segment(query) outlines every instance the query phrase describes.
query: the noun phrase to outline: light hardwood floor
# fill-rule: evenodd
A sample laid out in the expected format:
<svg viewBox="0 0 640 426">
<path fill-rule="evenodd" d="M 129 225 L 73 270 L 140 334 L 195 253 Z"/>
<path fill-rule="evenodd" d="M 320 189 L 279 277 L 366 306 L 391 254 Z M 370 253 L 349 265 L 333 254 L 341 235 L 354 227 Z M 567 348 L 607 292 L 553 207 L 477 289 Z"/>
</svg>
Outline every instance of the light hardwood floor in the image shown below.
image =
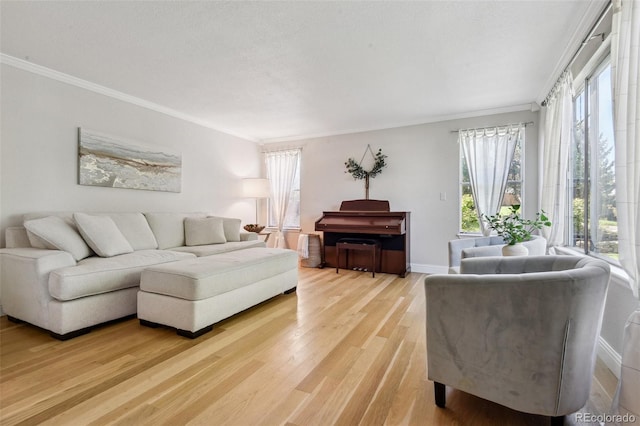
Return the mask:
<svg viewBox="0 0 640 426">
<path fill-rule="evenodd" d="M 5 316 L 0 319 L 0 425 L 28 424 L 92 425 L 111 424 L 135 425 L 184 424 L 223 425 L 499 425 L 548 425 L 548 418 L 516 412 L 470 395 L 447 388 L 447 409 L 437 409 L 433 399 L 433 384 L 426 379 L 425 318 L 423 275 L 412 273 L 403 279 L 396 276 L 340 270 L 301 268 L 297 294 L 279 296 L 216 325 L 213 331 L 195 340 L 184 338 L 167 328 L 152 329 L 140 326 L 135 318 L 100 327 L 86 335 L 62 343 L 35 327 L 9 322 Z M 583 411 L 596 414 L 607 411 L 617 381 L 610 371 L 599 362 L 592 387 L 592 397 Z M 567 424 L 576 424 L 574 416 L 567 416 Z"/>
</svg>

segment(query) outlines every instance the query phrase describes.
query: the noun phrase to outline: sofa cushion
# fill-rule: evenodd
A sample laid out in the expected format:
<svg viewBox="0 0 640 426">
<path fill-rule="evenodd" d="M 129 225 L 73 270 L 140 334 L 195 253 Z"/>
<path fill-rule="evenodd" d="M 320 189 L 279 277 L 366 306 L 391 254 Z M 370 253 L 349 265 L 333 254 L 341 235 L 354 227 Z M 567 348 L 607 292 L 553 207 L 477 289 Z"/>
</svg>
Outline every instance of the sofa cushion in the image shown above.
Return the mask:
<svg viewBox="0 0 640 426">
<path fill-rule="evenodd" d="M 254 248 L 245 250 L 213 256 L 149 267 L 144 272 L 140 286 L 141 291 L 166 295 L 188 300 L 200 300 L 209 298 L 247 286 L 268 278 L 277 276 L 292 270 L 297 270 L 298 258 L 296 252 L 292 250 L 273 248 Z"/>
<path fill-rule="evenodd" d="M 111 217 L 117 226 L 134 250 L 154 249 L 158 248 L 158 244 L 154 235 L 146 219 L 142 213 L 109 213 L 108 216 Z"/>
<path fill-rule="evenodd" d="M 231 218 L 223 218 L 223 222 L 225 237 L 228 242 L 237 242 L 241 241 L 240 238 L 241 219 Z"/>
<path fill-rule="evenodd" d="M 130 253 L 133 249 L 113 220 L 109 216 L 97 215 L 91 215 L 83 213 L 74 213 L 74 218 L 79 231 L 89 246 L 101 257 L 110 257 L 121 254 Z"/>
<path fill-rule="evenodd" d="M 170 249 L 173 251 L 191 253 L 199 257 L 209 256 L 217 254 L 224 253 L 256 247 L 267 247 L 263 240 L 251 240 L 249 241 L 233 242 L 229 242 L 222 244 L 217 244 L 194 246 L 189 246 L 177 247 Z"/>
<path fill-rule="evenodd" d="M 121 289 L 139 286 L 141 271 L 150 266 L 165 263 L 194 258 L 194 254 L 162 250 L 142 250 L 109 258 L 91 257 L 80 261 L 77 265 L 58 269 L 51 272 L 49 278 L 49 291 L 52 297 L 61 301 L 77 299 L 83 297 L 109 292 Z"/>
<path fill-rule="evenodd" d="M 229 242 L 236 242 L 241 241 L 240 235 L 241 223 L 241 219 L 234 218 L 220 217 L 223 221 L 224 232 L 226 241 Z M 217 217 L 215 216 L 208 216 L 211 217 Z"/>
<path fill-rule="evenodd" d="M 73 256 L 75 260 L 81 260 L 91 255 L 92 251 L 77 231 L 71 224 L 59 217 L 52 216 L 42 218 L 24 221 L 24 225 L 27 230 L 30 243 L 33 247 L 55 250 L 62 250 L 68 252 Z"/>
<path fill-rule="evenodd" d="M 164 249 L 183 246 L 185 245 L 184 219 L 188 217 L 206 217 L 205 213 L 144 213 L 157 241 L 159 249 Z"/>
<path fill-rule="evenodd" d="M 208 217 L 206 218 L 185 218 L 184 222 L 185 232 L 185 241 L 187 246 L 195 246 L 211 244 L 218 244 L 225 243 L 226 241 L 223 223 L 223 218 Z"/>
</svg>

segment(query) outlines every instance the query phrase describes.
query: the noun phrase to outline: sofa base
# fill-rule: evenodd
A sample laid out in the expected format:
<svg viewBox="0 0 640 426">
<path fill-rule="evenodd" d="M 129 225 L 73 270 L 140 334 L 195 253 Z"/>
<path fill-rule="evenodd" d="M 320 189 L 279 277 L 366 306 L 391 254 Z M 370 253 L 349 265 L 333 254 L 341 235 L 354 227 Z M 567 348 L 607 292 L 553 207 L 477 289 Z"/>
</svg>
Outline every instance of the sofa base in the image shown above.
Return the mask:
<svg viewBox="0 0 640 426">
<path fill-rule="evenodd" d="M 213 326 L 211 325 L 194 332 L 187 330 L 176 329 L 178 335 L 189 338 L 194 339 L 208 332 L 213 330 Z M 162 324 L 157 323 L 141 319 L 140 320 L 140 325 L 145 326 L 151 328 L 159 328 Z"/>
<path fill-rule="evenodd" d="M 161 324 L 149 321 L 143 319 L 139 319 L 139 321 L 140 325 L 151 328 L 158 328 Z"/>
<path fill-rule="evenodd" d="M 54 338 L 58 340 L 65 341 L 81 335 L 86 334 L 90 332 L 92 327 L 88 327 L 83 329 L 77 330 L 64 334 L 59 334 L 49 331 L 49 335 Z M 13 323 L 20 324 L 27 324 L 34 327 L 41 328 L 31 324 L 18 318 L 8 315 L 7 316 L 8 320 Z"/>
<path fill-rule="evenodd" d="M 76 330 L 63 334 L 53 333 L 55 332 L 49 332 L 50 336 L 62 341 L 65 341 L 82 335 L 87 334 L 96 328 L 128 320 L 134 319 L 136 316 L 135 314 L 131 314 L 125 316 L 100 323 L 95 325 L 80 329 Z"/>
<path fill-rule="evenodd" d="M 203 328 L 194 332 L 189 331 L 187 330 L 183 330 L 177 329 L 177 334 L 181 336 L 189 338 L 194 339 L 208 332 L 213 330 L 213 326 L 212 325 Z"/>
<path fill-rule="evenodd" d="M 213 330 L 213 326 L 211 325 L 194 332 L 187 330 L 176 329 L 178 335 L 189 338 L 194 339 L 208 332 Z M 140 325 L 151 328 L 159 328 L 162 324 L 157 323 L 141 319 L 139 319 Z"/>
<path fill-rule="evenodd" d="M 141 326 L 156 328 L 160 326 L 170 327 L 176 329 L 178 335 L 190 338 L 196 338 L 213 330 L 213 326 L 220 321 L 241 313 L 257 305 L 276 297 L 280 294 L 288 295 L 297 290 L 295 286 L 285 291 L 281 291 L 277 294 L 270 293 L 268 289 L 262 287 L 264 283 L 260 282 L 225 294 L 224 297 L 212 298 L 194 302 L 168 296 L 140 291 L 138 300 L 141 307 L 138 314 Z M 185 321 L 175 321 L 166 317 L 163 312 L 180 312 L 179 317 L 188 319 Z M 276 279 L 294 279 L 294 273 L 280 275 Z"/>
<path fill-rule="evenodd" d="M 61 341 L 65 341 L 82 335 L 87 334 L 92 331 L 92 327 L 87 327 L 87 328 L 76 330 L 75 331 L 64 334 L 58 334 L 53 332 L 49 332 L 49 335 L 54 338 Z"/>
<path fill-rule="evenodd" d="M 99 327 L 112 324 L 117 322 L 129 320 L 136 317 L 135 313 L 118 318 L 107 321 L 87 327 L 62 334 L 56 333 L 50 330 L 43 329 L 43 328 L 20 319 L 9 315 L 7 315 L 7 318 L 10 322 L 18 324 L 26 324 L 41 330 L 48 332 L 50 336 L 58 340 L 63 341 L 69 340 L 82 335 L 90 333 L 93 329 Z"/>
</svg>

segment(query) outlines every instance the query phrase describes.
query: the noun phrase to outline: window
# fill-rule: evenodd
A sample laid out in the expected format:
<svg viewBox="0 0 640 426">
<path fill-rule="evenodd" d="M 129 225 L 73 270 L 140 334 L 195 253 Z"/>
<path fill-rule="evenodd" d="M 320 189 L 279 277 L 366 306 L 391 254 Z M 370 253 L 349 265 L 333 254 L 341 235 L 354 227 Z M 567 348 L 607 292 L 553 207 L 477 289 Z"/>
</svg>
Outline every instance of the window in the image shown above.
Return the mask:
<svg viewBox="0 0 640 426">
<path fill-rule="evenodd" d="M 473 199 L 468 167 L 466 163 L 462 149 L 460 149 L 460 186 L 461 202 L 460 219 L 461 217 L 460 230 L 463 233 L 480 233 L 480 225 L 478 220 L 477 211 Z M 502 203 L 501 214 L 508 214 L 508 210 L 511 205 L 516 204 L 523 205 L 523 147 L 522 139 L 519 139 L 516 144 L 513 159 L 509 171 L 506 188 Z"/>
<path fill-rule="evenodd" d="M 613 125 L 613 111 L 611 77 L 611 65 L 606 59 L 583 83 L 574 100 L 574 137 L 572 142 L 568 188 L 571 205 L 567 208 L 571 213 L 568 219 L 568 245 L 579 248 L 587 253 L 613 260 L 618 258 L 618 239 L 615 185 L 615 159 Z"/>
<path fill-rule="evenodd" d="M 299 149 L 295 166 L 295 175 L 289 196 L 289 201 L 286 215 L 284 221 L 283 228 L 291 228 L 300 229 L 300 169 L 301 157 Z M 271 200 L 269 200 L 268 207 L 268 226 L 271 227 L 277 228 L 277 221 Z M 281 173 L 269 173 L 273 176 L 281 176 Z"/>
</svg>

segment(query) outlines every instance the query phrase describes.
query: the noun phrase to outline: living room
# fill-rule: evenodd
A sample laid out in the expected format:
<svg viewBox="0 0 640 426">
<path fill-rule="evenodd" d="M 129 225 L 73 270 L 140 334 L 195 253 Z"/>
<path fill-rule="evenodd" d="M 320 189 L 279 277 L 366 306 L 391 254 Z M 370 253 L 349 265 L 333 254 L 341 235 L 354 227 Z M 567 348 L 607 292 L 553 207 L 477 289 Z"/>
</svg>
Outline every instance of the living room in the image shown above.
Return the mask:
<svg viewBox="0 0 640 426">
<path fill-rule="evenodd" d="M 211 47 L 228 55 L 216 63 L 216 53 L 209 56 L 211 69 L 185 70 L 191 32 L 171 44 L 171 19 L 200 28 L 205 24 L 206 2 L 190 8 L 181 3 L 157 11 L 158 25 L 151 19 L 136 32 L 122 33 L 149 12 L 140 4 L 123 2 L 124 12 L 107 3 L 2 2 L 1 77 L 0 247 L 6 247 L 5 229 L 22 225 L 22 214 L 36 212 L 202 212 L 242 219 L 243 224 L 268 221 L 266 201 L 242 197 L 242 178 L 265 177 L 264 152 L 293 147 L 301 148 L 299 228 L 286 232 L 288 247 L 295 250 L 299 233 L 312 233 L 323 211 L 338 210 L 341 201 L 364 198 L 364 184 L 345 173 L 345 161 L 350 158 L 360 159 L 367 146 L 387 154 L 387 167 L 370 184 L 370 198 L 390 201 L 392 211 L 411 211 L 411 271 L 416 274 L 447 273 L 447 243 L 460 234 L 460 150 L 457 130 L 527 122 L 524 139 L 523 216 L 531 218 L 540 207 L 541 153 L 539 141 L 544 130 L 541 105 L 608 2 L 551 2 L 557 16 L 550 12 L 544 42 L 534 42 L 542 34 L 528 33 L 520 52 L 503 61 L 517 69 L 521 79 L 509 80 L 514 95 L 494 99 L 487 93 L 514 71 L 478 67 L 454 51 L 446 57 L 452 65 L 420 58 L 422 68 L 389 74 L 389 68 L 359 67 L 344 57 L 353 44 L 333 55 L 323 52 L 322 45 L 336 49 L 350 24 L 356 28 L 348 34 L 358 34 L 357 3 L 334 2 L 319 9 L 316 20 L 346 19 L 325 42 L 306 38 L 308 62 L 287 69 L 287 53 L 304 47 L 285 44 L 286 36 L 295 38 L 315 16 L 308 10 L 295 9 L 290 19 L 285 6 L 269 15 L 273 22 L 261 14 L 270 4 L 254 10 L 220 2 L 215 35 L 225 42 Z M 90 129 L 130 141 L 182 153 L 181 192 L 146 191 L 79 185 L 78 180 L 78 129 Z M 599 359 L 618 377 L 621 366 L 625 322 L 638 303 L 623 273 L 614 273 L 608 292 L 598 350 Z M 436 10 L 419 11 L 422 3 L 400 3 L 401 11 L 385 15 L 394 6 L 362 4 L 361 22 L 384 23 L 381 30 L 363 26 L 357 40 L 363 51 L 380 49 L 375 66 L 391 61 L 385 58 L 397 45 L 376 33 L 393 34 L 415 16 L 425 17 Z M 308 97 L 305 71 L 317 67 L 330 75 L 324 54 L 345 64 L 341 79 L 312 87 L 317 91 L 339 90 L 315 104 Z M 302 16 L 307 18 L 281 32 L 265 52 L 260 53 L 261 34 Z M 221 69 L 236 60 L 241 65 L 248 57 L 265 67 L 221 73 Z M 422 113 L 399 106 L 412 90 L 434 101 L 423 104 L 412 96 L 411 107 L 424 107 Z M 193 81 L 215 79 L 217 72 L 229 80 L 211 92 Z M 448 77 L 461 67 L 475 78 L 457 82 Z M 449 50 L 468 43 L 479 48 L 465 30 Z M 389 90 L 374 94 L 376 78 L 389 78 Z M 241 22 L 254 29 L 253 38 L 239 35 Z M 603 42 L 596 38 L 586 49 L 593 54 Z M 168 34 L 158 34 L 159 45 L 154 47 L 152 31 L 160 28 Z M 508 47 L 502 35 L 493 42 L 498 50 Z M 468 19 L 464 2 L 451 6 Z M 375 74 L 361 84 L 356 72 Z M 176 80 L 175 86 L 163 87 L 163 77 Z M 535 78 L 535 82 L 520 90 L 523 80 Z M 236 20 L 225 23 L 224 13 L 233 14 Z M 257 83 L 274 82 L 272 87 L 256 88 Z M 417 55 L 411 44 L 403 56 Z M 501 11 L 493 2 L 485 2 L 492 11 Z M 392 97 L 395 84 L 405 91 Z M 424 73 L 424 85 L 412 75 Z M 493 36 L 505 33 L 483 27 Z M 413 86 L 398 83 L 411 77 Z M 322 83 L 321 72 L 311 78 Z M 121 50 L 126 60 L 115 61 Z M 524 19 L 543 19 L 542 13 Z M 227 39 L 239 36 L 238 44 Z M 340 104 L 353 107 L 342 111 Z M 279 109 L 281 103 L 292 110 Z"/>
</svg>

